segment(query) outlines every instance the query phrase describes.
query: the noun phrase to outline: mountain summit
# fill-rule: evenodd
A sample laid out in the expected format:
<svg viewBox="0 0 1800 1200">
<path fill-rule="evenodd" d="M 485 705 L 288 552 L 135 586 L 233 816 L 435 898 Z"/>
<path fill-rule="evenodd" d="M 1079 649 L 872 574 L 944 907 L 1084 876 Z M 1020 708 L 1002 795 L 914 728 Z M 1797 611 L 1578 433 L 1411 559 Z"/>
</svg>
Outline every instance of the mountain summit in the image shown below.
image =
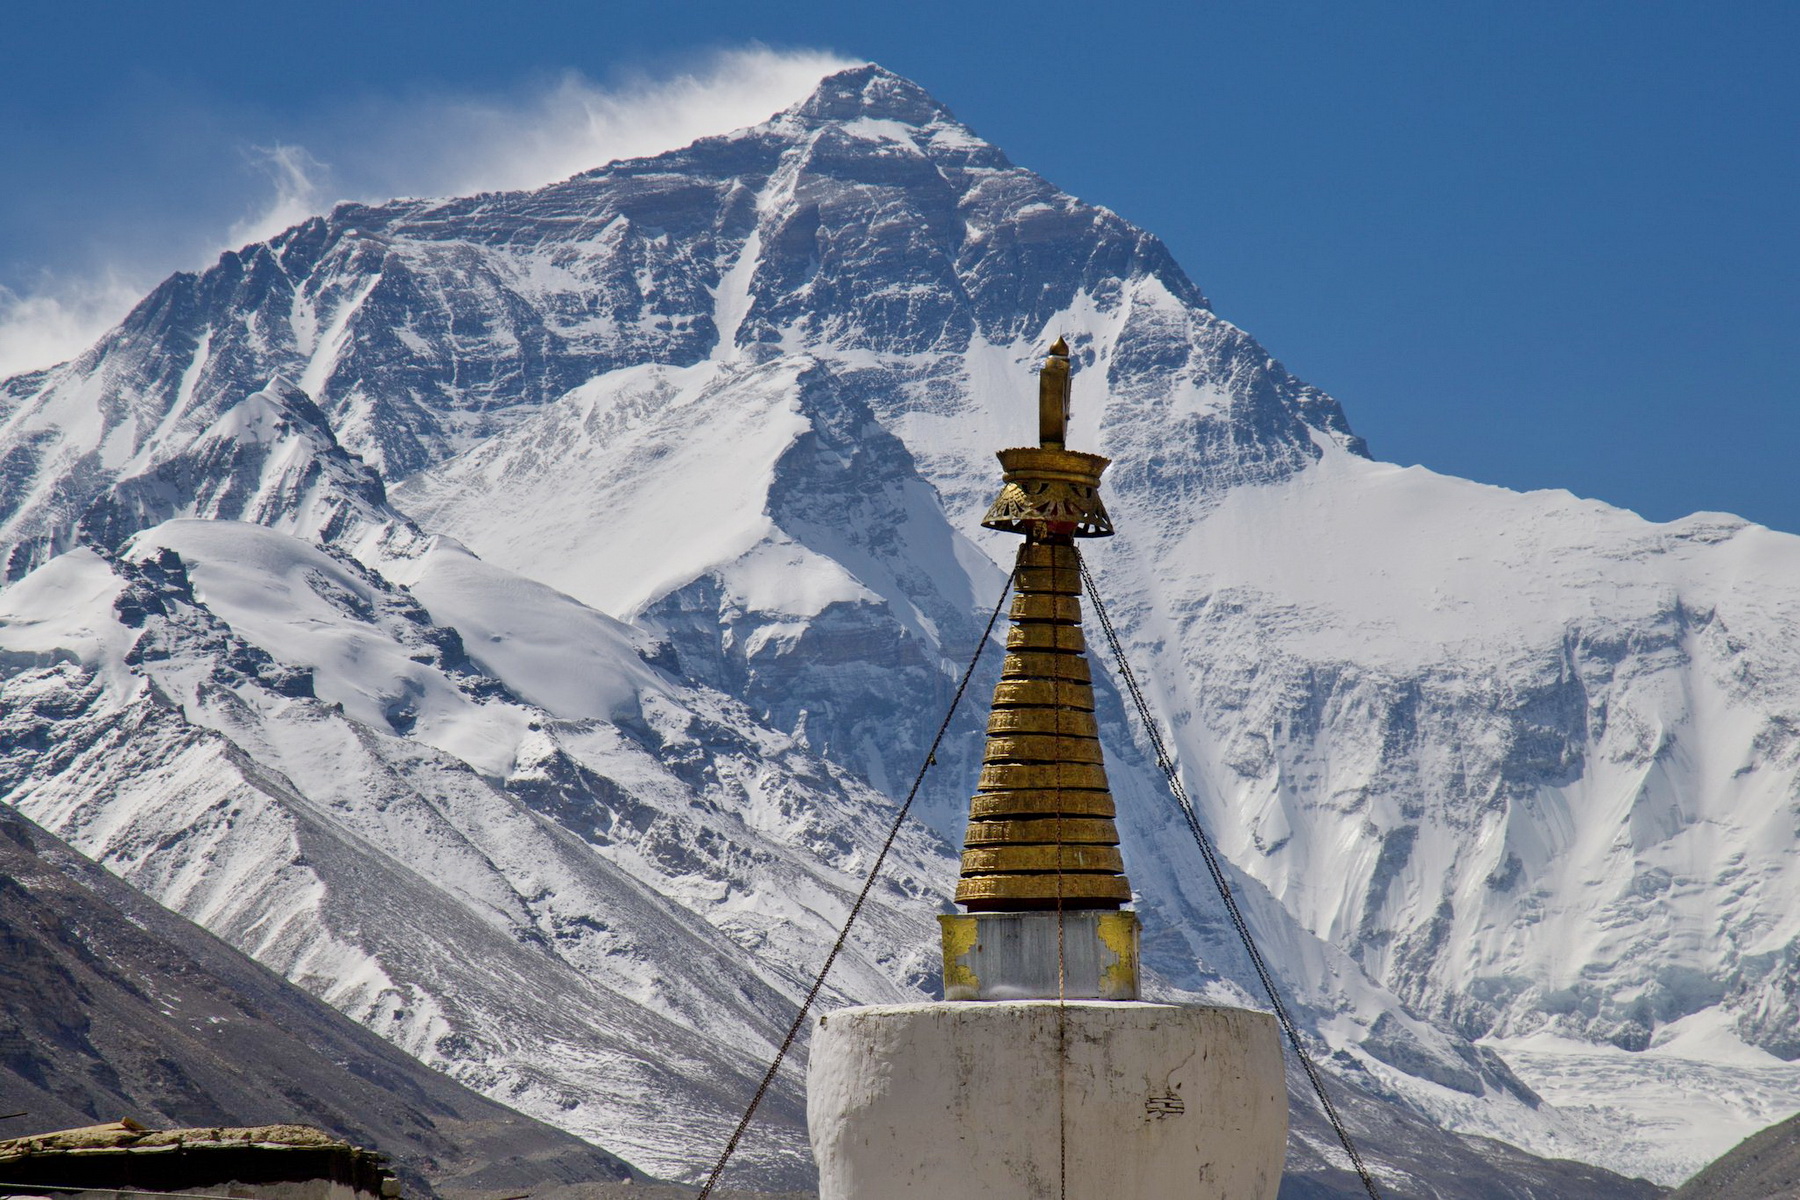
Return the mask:
<svg viewBox="0 0 1800 1200">
<path fill-rule="evenodd" d="M 1377 1160 L 1471 1196 L 1524 1196 L 1525 1166 L 1488 1180 L 1461 1131 L 1670 1180 L 1800 1103 L 1795 1022 L 1800 765 L 1800 541 L 1718 515 L 1660 525 L 1558 492 L 1518 494 L 1372 461 L 1338 405 L 1216 314 L 1157 238 L 1014 165 L 910 81 L 863 65 L 759 125 L 524 192 L 344 206 L 163 284 L 79 359 L 5 384 L 0 443 L 0 786 L 9 802 L 115 871 L 436 1067 L 663 1174 L 691 1176 L 730 1119 L 845 911 L 858 870 L 921 758 L 1000 587 L 1005 546 L 977 525 L 995 484 L 994 449 L 1029 441 L 1033 362 L 1060 335 L 1072 350 L 1078 441 L 1112 458 L 1107 502 L 1124 530 L 1090 561 L 1258 931 L 1345 1087 L 1392 1138 Z M 1237 996 L 1246 971 L 1115 690 L 1100 679 L 1095 697 L 1150 969 L 1172 994 Z M 981 738 L 966 711 L 939 755 L 887 886 L 832 980 L 838 1000 L 897 1000 L 934 989 L 931 913 L 950 890 Z M 790 1078 L 751 1163 L 765 1183 L 804 1181 L 807 1162 Z M 1328 1171 L 1300 1116 L 1291 1169 Z"/>
<path fill-rule="evenodd" d="M 809 97 L 789 110 L 792 114 L 810 123 L 849 122 L 865 119 L 895 121 L 914 127 L 956 124 L 953 114 L 917 84 L 875 64 L 866 64 L 827 76 Z"/>
</svg>

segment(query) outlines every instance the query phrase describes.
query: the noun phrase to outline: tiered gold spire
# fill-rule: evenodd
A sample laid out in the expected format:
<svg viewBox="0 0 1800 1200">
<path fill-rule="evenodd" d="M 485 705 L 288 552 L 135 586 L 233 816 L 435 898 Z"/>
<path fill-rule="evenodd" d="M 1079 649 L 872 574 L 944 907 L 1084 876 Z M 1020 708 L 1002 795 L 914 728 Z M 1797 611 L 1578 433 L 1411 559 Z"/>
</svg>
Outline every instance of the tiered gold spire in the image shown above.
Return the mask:
<svg viewBox="0 0 1800 1200">
<path fill-rule="evenodd" d="M 1008 650 L 992 704 L 982 771 L 971 811 L 956 902 L 970 912 L 1017 912 L 1050 909 L 1115 909 L 1130 900 L 1094 714 L 1094 701 L 1081 622 L 1081 575 L 1073 538 L 1111 535 L 1113 529 L 1097 490 L 1108 459 L 1064 448 L 1069 411 L 1069 350 L 1059 338 L 1040 375 L 1040 447 L 1001 450 L 1004 487 L 983 522 L 986 527 L 1024 534 L 1017 561 Z"/>
</svg>

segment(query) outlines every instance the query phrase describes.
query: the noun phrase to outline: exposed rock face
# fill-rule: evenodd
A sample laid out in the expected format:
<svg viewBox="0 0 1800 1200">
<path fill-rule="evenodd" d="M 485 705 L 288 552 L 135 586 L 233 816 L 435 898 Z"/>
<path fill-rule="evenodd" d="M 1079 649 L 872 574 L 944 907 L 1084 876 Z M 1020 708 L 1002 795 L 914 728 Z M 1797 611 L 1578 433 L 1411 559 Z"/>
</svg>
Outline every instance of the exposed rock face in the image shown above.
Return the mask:
<svg viewBox="0 0 1800 1200">
<path fill-rule="evenodd" d="M 666 1123 L 672 1097 L 703 1097 L 702 1142 L 767 1049 L 926 746 L 1003 578 L 977 521 L 995 486 L 991 450 L 1029 439 L 1032 357 L 1061 332 L 1076 352 L 1074 442 L 1112 457 L 1107 499 L 1122 535 L 1089 554 L 1134 660 L 1284 979 L 1346 1078 L 1444 1125 L 1674 1180 L 1749 1128 L 1800 1103 L 1794 1022 L 1800 918 L 1792 806 L 1800 760 L 1799 541 L 1714 515 L 1661 526 L 1561 493 L 1515 494 L 1371 461 L 1338 406 L 1217 315 L 1156 238 L 1014 166 L 913 84 L 871 66 L 831 76 L 809 100 L 759 126 L 529 192 L 343 208 L 165 284 L 80 360 L 4 384 L 11 415 L 0 429 L 0 530 L 7 797 L 139 885 L 458 1076 L 672 1173 L 703 1157 Z M 1100 715 L 1151 967 L 1177 990 L 1235 997 L 1249 977 L 1113 690 L 1101 686 Z M 893 888 L 836 984 L 845 999 L 902 999 L 931 984 L 928 910 L 944 892 L 978 741 L 978 704 L 962 713 L 927 780 Z M 1715 1068 L 1738 1093 L 1697 1117 L 1673 1097 Z M 1555 1102 L 1627 1078 L 1598 1115 L 1567 1116 Z M 774 1180 L 800 1160 L 793 1125 L 763 1161 Z"/>
</svg>

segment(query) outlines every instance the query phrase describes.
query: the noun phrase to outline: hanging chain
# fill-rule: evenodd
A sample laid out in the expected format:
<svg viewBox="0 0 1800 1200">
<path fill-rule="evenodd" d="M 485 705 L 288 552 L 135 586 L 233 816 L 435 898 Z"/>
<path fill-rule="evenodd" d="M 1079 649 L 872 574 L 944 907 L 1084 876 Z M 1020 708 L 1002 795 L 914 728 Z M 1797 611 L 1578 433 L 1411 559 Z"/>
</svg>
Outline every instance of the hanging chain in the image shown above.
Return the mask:
<svg viewBox="0 0 1800 1200">
<path fill-rule="evenodd" d="M 1371 1200 L 1381 1200 L 1381 1193 L 1329 1095 L 1320 1072 L 1304 1044 L 1301 1033 L 1281 997 L 1272 972 L 1261 953 L 1235 897 L 1216 850 L 1202 826 L 1135 678 L 1088 566 L 1077 550 L 1083 580 L 1118 668 L 1169 787 L 1170 792 L 1202 854 L 1210 876 L 1285 1035 L 1292 1046 L 1328 1120 Z"/>
<path fill-rule="evenodd" d="M 894 819 L 837 937 L 811 985 L 776 1054 L 696 1199 L 708 1200 L 800 1032 L 871 891 L 888 854 L 899 833 L 927 773 L 936 760 L 936 752 L 949 727 L 990 638 L 1015 578 L 1016 570 L 1008 576 L 985 627 L 912 784 Z"/>
</svg>

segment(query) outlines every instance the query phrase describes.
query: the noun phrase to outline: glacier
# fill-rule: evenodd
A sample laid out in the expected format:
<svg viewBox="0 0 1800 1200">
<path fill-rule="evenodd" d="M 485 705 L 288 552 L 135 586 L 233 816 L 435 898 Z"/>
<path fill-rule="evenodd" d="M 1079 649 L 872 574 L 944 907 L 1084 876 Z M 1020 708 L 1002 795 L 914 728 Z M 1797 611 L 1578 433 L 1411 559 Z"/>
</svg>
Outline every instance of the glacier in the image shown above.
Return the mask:
<svg viewBox="0 0 1800 1200">
<path fill-rule="evenodd" d="M 459 1080 L 668 1176 L 692 1178 L 749 1093 L 918 764 L 1002 582 L 1012 543 L 977 526 L 997 481 L 991 451 L 1028 440 L 1032 361 L 1060 333 L 1075 350 L 1075 443 L 1116 460 L 1105 481 L 1120 536 L 1087 551 L 1130 656 L 1296 1007 L 1343 1085 L 1424 1125 L 1671 1182 L 1800 1104 L 1795 885 L 1800 666 L 1785 635 L 1800 604 L 1800 540 L 1716 513 L 1661 525 L 1563 492 L 1514 493 L 1374 460 L 1338 405 L 1221 317 L 1154 236 L 1016 166 L 915 85 L 872 65 L 830 75 L 807 100 L 759 125 L 524 192 L 345 206 L 160 285 L 121 325 L 72 362 L 0 384 L 0 787 L 10 803 L 139 887 Z M 1116 689 L 1101 684 L 1101 718 L 1152 970 L 1167 995 L 1247 999 L 1248 973 Z M 980 699 L 959 712 L 879 897 L 832 982 L 831 1002 L 898 1000 L 934 987 L 933 916 L 947 893 L 978 742 Z M 806 1179 L 796 1078 L 785 1079 L 747 1165 L 772 1184 Z M 1426 1170 L 1377 1145 L 1396 1186 Z"/>
</svg>

